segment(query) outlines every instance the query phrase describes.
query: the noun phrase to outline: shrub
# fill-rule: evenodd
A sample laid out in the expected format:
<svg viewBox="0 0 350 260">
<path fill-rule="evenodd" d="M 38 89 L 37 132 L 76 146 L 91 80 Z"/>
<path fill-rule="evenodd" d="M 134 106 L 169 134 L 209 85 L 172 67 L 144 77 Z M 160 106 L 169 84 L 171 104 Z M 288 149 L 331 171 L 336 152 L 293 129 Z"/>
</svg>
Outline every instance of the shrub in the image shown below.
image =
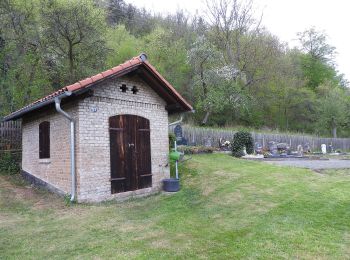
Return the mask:
<svg viewBox="0 0 350 260">
<path fill-rule="evenodd" d="M 244 147 L 246 148 L 246 152 L 251 155 L 254 151 L 254 147 L 252 135 L 248 132 L 244 131 L 240 131 L 236 133 L 235 133 L 233 138 L 232 151 L 232 155 L 236 157 L 242 157 L 244 154 L 243 149 L 244 151 Z"/>
<path fill-rule="evenodd" d="M 185 154 L 197 154 L 208 153 L 212 153 L 217 150 L 217 149 L 213 147 L 199 146 L 178 146 L 178 150 L 179 152 L 183 152 Z"/>
<path fill-rule="evenodd" d="M 4 152 L 0 152 L 0 172 L 8 174 L 16 174 L 19 172 L 20 168 L 19 164 L 20 158 L 20 154 L 18 153 Z"/>
<path fill-rule="evenodd" d="M 174 133 L 169 133 L 168 138 L 169 136 L 169 149 L 172 150 L 170 149 L 174 148 L 174 144 L 176 140 L 176 137 Z"/>
</svg>

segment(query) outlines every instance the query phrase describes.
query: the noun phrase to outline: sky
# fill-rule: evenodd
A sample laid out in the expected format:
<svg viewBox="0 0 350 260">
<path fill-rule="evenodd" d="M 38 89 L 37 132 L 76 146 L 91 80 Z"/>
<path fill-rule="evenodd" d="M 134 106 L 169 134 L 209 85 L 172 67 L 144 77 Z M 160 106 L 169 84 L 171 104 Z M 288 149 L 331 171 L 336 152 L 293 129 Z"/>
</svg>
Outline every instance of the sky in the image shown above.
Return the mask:
<svg viewBox="0 0 350 260">
<path fill-rule="evenodd" d="M 337 67 L 340 73 L 344 73 L 347 80 L 350 80 L 350 12 L 350 1 L 344 0 L 254 0 L 255 12 L 258 15 L 263 14 L 262 24 L 272 33 L 279 37 L 281 41 L 288 43 L 290 47 L 298 46 L 297 38 L 296 34 L 312 27 L 327 34 L 328 36 L 328 43 L 336 48 L 337 54 L 335 59 L 338 66 Z M 206 6 L 205 1 L 201 0 L 126 0 L 127 3 L 131 3 L 138 7 L 144 7 L 151 12 L 167 14 L 176 12 L 176 10 L 182 9 L 187 11 L 192 14 L 203 14 Z"/>
</svg>

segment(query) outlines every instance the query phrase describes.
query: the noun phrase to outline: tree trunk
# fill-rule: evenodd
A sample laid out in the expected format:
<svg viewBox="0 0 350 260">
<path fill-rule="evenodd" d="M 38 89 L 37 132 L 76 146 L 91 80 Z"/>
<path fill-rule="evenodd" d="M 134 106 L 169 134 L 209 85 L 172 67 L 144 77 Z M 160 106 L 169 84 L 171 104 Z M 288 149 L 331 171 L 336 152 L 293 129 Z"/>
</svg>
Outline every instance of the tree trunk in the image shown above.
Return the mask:
<svg viewBox="0 0 350 260">
<path fill-rule="evenodd" d="M 335 121 L 335 119 L 336 118 L 332 117 L 332 134 L 333 138 L 337 138 L 337 129 Z"/>
<path fill-rule="evenodd" d="M 285 125 L 287 132 L 289 128 L 288 111 L 286 105 L 284 111 L 285 121 L 286 124 Z"/>
<path fill-rule="evenodd" d="M 203 97 L 202 96 L 203 101 L 207 98 L 207 94 L 208 92 L 206 83 L 204 79 L 204 75 L 203 62 L 200 66 L 200 75 L 202 83 Z M 202 125 L 206 125 L 210 114 L 209 108 L 206 112 L 206 113 L 202 121 Z"/>
<path fill-rule="evenodd" d="M 203 99 L 204 101 L 207 97 L 207 92 L 208 92 L 206 83 L 204 79 L 204 74 L 203 63 L 201 63 L 200 66 L 200 74 L 202 85 L 203 95 Z"/>
<path fill-rule="evenodd" d="M 337 128 L 335 125 L 332 129 L 332 132 L 333 138 L 337 138 Z"/>
<path fill-rule="evenodd" d="M 207 111 L 202 121 L 202 125 L 206 125 L 210 114 L 210 111 Z"/>
<path fill-rule="evenodd" d="M 71 43 L 69 43 L 68 57 L 69 61 L 69 70 L 70 76 L 70 80 L 72 83 L 74 79 L 75 81 L 74 74 L 74 67 L 73 50 L 73 44 Z"/>
</svg>

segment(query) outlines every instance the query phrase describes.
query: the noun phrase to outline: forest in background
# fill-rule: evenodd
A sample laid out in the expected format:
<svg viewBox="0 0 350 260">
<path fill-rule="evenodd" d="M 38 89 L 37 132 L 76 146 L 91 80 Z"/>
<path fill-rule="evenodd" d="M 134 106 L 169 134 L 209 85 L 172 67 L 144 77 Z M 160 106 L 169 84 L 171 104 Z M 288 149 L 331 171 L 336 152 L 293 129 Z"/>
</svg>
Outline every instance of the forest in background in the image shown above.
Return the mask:
<svg viewBox="0 0 350 260">
<path fill-rule="evenodd" d="M 261 25 L 262 14 L 257 14 L 252 0 L 218 0 L 208 1 L 203 15 L 189 15 L 186 11 L 176 10 L 170 15 L 153 14 L 150 10 L 140 9 L 121 0 L 1 0 L 0 6 L 0 118 L 5 115 L 59 88 L 117 65 L 143 52 L 147 54 L 149 60 L 166 79 L 193 105 L 196 113 L 187 115 L 186 120 L 198 125 L 217 126 L 241 126 L 260 129 L 301 132 L 327 136 L 350 137 L 350 94 L 347 81 L 337 70 L 334 58 L 337 50 L 328 44 L 326 33 L 313 28 L 297 34 L 301 48 L 291 48 Z"/>
</svg>

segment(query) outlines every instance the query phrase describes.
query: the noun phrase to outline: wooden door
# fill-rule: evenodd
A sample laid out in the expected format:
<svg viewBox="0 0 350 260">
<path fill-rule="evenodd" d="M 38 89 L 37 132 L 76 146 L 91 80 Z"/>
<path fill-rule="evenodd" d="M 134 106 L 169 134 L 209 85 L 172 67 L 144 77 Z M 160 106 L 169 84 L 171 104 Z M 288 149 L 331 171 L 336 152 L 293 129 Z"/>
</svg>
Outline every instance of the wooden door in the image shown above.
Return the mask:
<svg viewBox="0 0 350 260">
<path fill-rule="evenodd" d="M 149 120 L 135 115 L 118 115 L 116 116 L 110 117 L 109 122 L 110 135 L 111 177 L 111 192 L 114 193 L 129 191 L 153 186 L 152 185 L 151 162 L 150 137 L 150 131 Z"/>
<path fill-rule="evenodd" d="M 152 185 L 152 180 L 151 161 L 150 138 L 150 129 L 149 120 L 141 117 L 137 117 L 136 122 L 136 128 L 135 145 L 136 151 L 135 149 L 136 161 L 136 169 L 138 185 L 139 189 L 153 186 Z"/>
</svg>

